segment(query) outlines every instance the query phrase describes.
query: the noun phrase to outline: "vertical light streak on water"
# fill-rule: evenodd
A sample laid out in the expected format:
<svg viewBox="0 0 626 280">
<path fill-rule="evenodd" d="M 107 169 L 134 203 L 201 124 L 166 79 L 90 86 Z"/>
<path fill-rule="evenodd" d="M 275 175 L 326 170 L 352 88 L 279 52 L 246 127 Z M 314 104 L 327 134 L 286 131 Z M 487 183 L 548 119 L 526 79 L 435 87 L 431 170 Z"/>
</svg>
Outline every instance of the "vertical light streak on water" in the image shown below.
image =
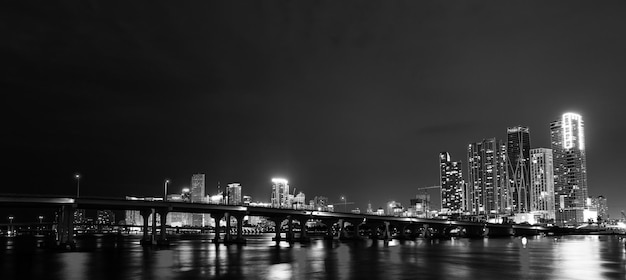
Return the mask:
<svg viewBox="0 0 626 280">
<path fill-rule="evenodd" d="M 67 280 L 76 279 L 85 279 L 85 275 L 87 275 L 87 265 L 92 255 L 81 252 L 67 252 L 69 253 L 59 254 L 59 264 L 62 269 L 60 270 L 59 277 L 61 279 L 69 279 Z"/>
<path fill-rule="evenodd" d="M 561 241 L 554 243 L 553 256 L 553 266 L 560 268 L 554 271 L 553 278 L 557 279 L 603 279 L 602 274 L 604 271 L 599 254 L 599 244 L 597 236 L 578 236 L 571 237 L 566 241 Z"/>
</svg>

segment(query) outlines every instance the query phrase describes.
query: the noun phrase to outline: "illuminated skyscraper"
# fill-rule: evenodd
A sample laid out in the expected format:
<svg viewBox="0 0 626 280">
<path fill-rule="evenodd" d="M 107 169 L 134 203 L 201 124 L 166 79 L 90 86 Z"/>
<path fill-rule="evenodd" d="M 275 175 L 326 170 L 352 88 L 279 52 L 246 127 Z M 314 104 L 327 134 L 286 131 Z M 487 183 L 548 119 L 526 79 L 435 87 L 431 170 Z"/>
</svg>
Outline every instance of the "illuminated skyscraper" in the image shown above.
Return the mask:
<svg viewBox="0 0 626 280">
<path fill-rule="evenodd" d="M 450 161 L 450 155 L 446 152 L 441 152 L 439 156 L 440 168 L 440 179 L 442 206 L 441 211 L 447 213 L 462 213 L 464 209 L 464 189 L 465 183 L 462 174 L 462 162 L 454 162 Z"/>
<path fill-rule="evenodd" d="M 525 213 L 530 211 L 530 136 L 528 127 L 517 126 L 515 127 L 507 128 L 507 154 L 506 161 L 507 165 L 508 179 L 511 202 L 511 210 L 515 213 Z"/>
<path fill-rule="evenodd" d="M 190 199 L 192 203 L 200 203 L 205 197 L 205 174 L 193 174 L 191 180 L 191 192 Z"/>
<path fill-rule="evenodd" d="M 277 178 L 273 178 L 272 181 L 273 185 L 272 186 L 271 203 L 272 207 L 279 208 L 291 208 L 289 197 L 289 188 L 288 181 L 285 179 Z"/>
<path fill-rule="evenodd" d="M 506 157 L 506 146 L 500 141 L 493 138 L 468 145 L 468 189 L 469 194 L 467 195 L 468 203 L 468 210 L 471 214 L 490 215 L 504 214 L 509 212 L 509 194 L 507 186 Z"/>
<path fill-rule="evenodd" d="M 205 194 L 205 174 L 193 174 L 191 180 L 191 187 L 190 194 L 191 192 L 190 199 L 191 203 L 200 203 L 206 201 Z M 203 214 L 197 214 L 193 213 L 192 216 L 192 226 L 203 226 L 204 219 Z"/>
<path fill-rule="evenodd" d="M 576 225 L 585 222 L 583 213 L 584 211 L 588 192 L 587 187 L 587 177 L 585 147 L 584 130 L 584 124 L 581 116 L 573 113 L 566 113 L 562 115 L 561 119 L 550 123 L 551 137 L 551 146 L 553 151 L 554 161 L 554 171 L 556 215 L 556 223 L 559 225 Z"/>
<path fill-rule="evenodd" d="M 530 189 L 530 196 L 531 200 L 530 207 L 530 211 L 534 213 L 540 214 L 543 219 L 555 219 L 554 188 L 553 159 L 552 149 L 536 148 L 530 150 L 530 175 L 531 180 Z"/>
<path fill-rule="evenodd" d="M 227 204 L 234 205 L 242 205 L 242 199 L 241 192 L 242 186 L 238 183 L 231 183 L 233 184 L 228 184 L 227 190 L 227 194 L 226 199 L 227 197 Z"/>
</svg>

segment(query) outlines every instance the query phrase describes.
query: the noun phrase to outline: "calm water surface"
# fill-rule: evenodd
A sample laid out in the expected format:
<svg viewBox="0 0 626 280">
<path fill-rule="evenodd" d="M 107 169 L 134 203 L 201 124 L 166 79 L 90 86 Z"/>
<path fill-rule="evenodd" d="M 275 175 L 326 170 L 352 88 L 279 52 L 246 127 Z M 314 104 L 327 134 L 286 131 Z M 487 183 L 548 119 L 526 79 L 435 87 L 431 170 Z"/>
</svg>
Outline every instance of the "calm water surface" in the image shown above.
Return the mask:
<svg viewBox="0 0 626 280">
<path fill-rule="evenodd" d="M 386 244 L 382 241 L 346 242 L 328 243 L 322 240 L 314 240 L 309 244 L 304 245 L 281 242 L 278 247 L 271 239 L 271 235 L 251 237 L 246 246 L 228 245 L 216 245 L 206 240 L 175 240 L 168 249 L 141 248 L 137 239 L 128 238 L 116 244 L 101 238 L 92 238 L 79 241 L 79 250 L 66 252 L 46 250 L 22 244 L 14 240 L 4 238 L 0 252 L 0 279 L 626 279 L 626 252 L 624 240 L 614 236 L 588 236 L 542 237 L 530 238 L 524 243 L 522 238 L 472 239 L 393 241 Z"/>
</svg>

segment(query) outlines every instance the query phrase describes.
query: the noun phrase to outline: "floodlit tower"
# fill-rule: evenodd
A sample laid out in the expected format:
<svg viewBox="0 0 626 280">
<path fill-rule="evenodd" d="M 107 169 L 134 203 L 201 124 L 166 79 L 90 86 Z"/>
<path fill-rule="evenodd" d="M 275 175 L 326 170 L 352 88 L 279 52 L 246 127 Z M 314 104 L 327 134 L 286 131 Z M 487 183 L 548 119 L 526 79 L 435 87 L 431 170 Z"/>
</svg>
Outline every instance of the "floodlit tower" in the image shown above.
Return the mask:
<svg viewBox="0 0 626 280">
<path fill-rule="evenodd" d="M 242 199 L 241 192 L 242 188 L 240 184 L 238 183 L 231 183 L 233 184 L 228 184 L 227 191 L 226 200 L 227 198 L 227 204 L 232 205 L 242 205 Z"/>
<path fill-rule="evenodd" d="M 271 203 L 272 207 L 277 208 L 291 208 L 289 201 L 289 187 L 287 179 L 277 178 L 273 178 L 272 181 L 273 185 L 272 186 Z"/>
<path fill-rule="evenodd" d="M 582 116 L 574 113 L 564 113 L 560 119 L 550 123 L 551 139 L 551 147 L 553 151 L 554 161 L 554 178 L 556 213 L 555 222 L 559 225 L 576 225 L 584 223 L 584 212 L 586 201 L 588 195 L 587 184 L 586 156 L 585 149 L 584 126 Z"/>
</svg>

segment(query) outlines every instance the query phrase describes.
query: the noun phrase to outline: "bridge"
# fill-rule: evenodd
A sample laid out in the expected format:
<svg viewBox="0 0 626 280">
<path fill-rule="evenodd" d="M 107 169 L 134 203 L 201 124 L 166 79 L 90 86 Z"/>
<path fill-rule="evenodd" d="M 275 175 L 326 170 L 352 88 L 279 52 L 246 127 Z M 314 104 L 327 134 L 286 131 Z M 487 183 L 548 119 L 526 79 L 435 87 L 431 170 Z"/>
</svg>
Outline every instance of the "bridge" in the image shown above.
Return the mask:
<svg viewBox="0 0 626 280">
<path fill-rule="evenodd" d="M 388 240 L 392 238 L 404 239 L 419 236 L 430 238 L 440 238 L 453 236 L 468 237 L 484 237 L 526 235 L 535 235 L 550 231 L 550 228 L 540 226 L 511 224 L 496 224 L 481 222 L 387 216 L 333 212 L 258 207 L 235 205 L 211 204 L 153 200 L 132 200 L 113 198 L 83 198 L 32 196 L 16 196 L 0 195 L 0 208 L 33 208 L 37 207 L 58 208 L 60 214 L 57 223 L 57 243 L 62 246 L 74 247 L 74 210 L 79 209 L 118 210 L 137 210 L 143 217 L 143 234 L 141 243 L 145 245 L 168 244 L 166 232 L 166 220 L 168 213 L 173 212 L 210 214 L 217 226 L 223 218 L 226 223 L 226 229 L 222 235 L 220 226 L 215 227 L 215 236 L 213 241 L 217 243 L 245 243 L 242 233 L 244 216 L 263 216 L 275 223 L 275 241 L 304 242 L 308 240 L 306 223 L 311 220 L 318 221 L 326 225 L 325 239 L 362 239 L 367 238 Z M 231 216 L 236 220 L 234 237 L 231 233 Z M 282 225 L 286 222 L 285 238 L 281 238 Z M 294 221 L 299 222 L 299 229 L 294 229 Z M 157 227 L 157 213 L 160 220 L 160 226 Z"/>
</svg>

